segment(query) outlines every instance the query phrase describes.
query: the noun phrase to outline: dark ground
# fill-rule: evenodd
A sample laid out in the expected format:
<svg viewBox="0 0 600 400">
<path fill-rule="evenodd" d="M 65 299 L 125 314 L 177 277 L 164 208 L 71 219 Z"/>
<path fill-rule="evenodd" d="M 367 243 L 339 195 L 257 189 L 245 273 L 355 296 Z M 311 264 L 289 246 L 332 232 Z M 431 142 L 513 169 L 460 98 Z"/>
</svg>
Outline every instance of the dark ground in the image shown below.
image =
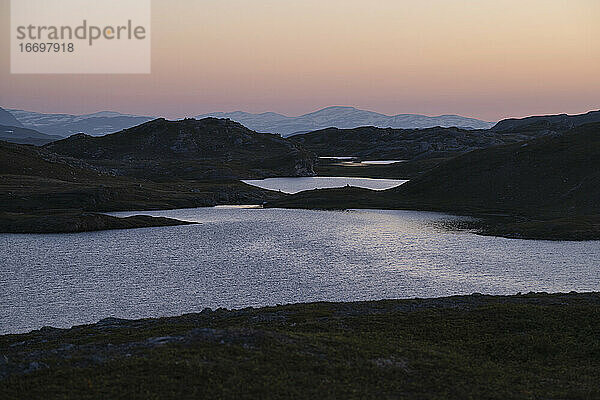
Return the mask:
<svg viewBox="0 0 600 400">
<path fill-rule="evenodd" d="M 97 213 L 70 211 L 45 211 L 38 214 L 34 213 L 0 213 L 0 232 L 11 233 L 70 233 L 118 229 L 128 229 L 165 226 L 187 225 L 191 223 L 169 218 L 139 215 L 123 218 Z"/>
<path fill-rule="evenodd" d="M 0 336 L 0 399 L 174 399 L 201 398 L 241 399 L 315 399 L 592 399 L 600 397 L 600 294 L 531 294 L 506 297 L 477 295 L 433 299 L 393 300 L 352 303 L 314 303 L 232 311 L 222 309 L 177 317 L 134 321 L 107 319 L 94 325 L 80 326 L 68 330 L 47 328 L 25 334 Z"/>
<path fill-rule="evenodd" d="M 67 159 L 42 148 L 9 143 L 0 141 L 0 232 L 40 233 L 71 232 L 89 230 L 159 226 L 175 223 L 146 217 L 131 218 L 126 221 L 114 217 L 102 216 L 97 213 L 114 211 L 147 210 L 203 207 L 221 204 L 261 204 L 267 200 L 285 197 L 282 193 L 273 192 L 254 187 L 235 180 L 212 181 L 173 179 L 159 181 L 123 176 L 114 176 L 101 171 L 81 160 Z"/>
<path fill-rule="evenodd" d="M 315 165 L 314 169 L 318 176 L 330 176 L 375 178 L 396 179 L 406 180 L 413 179 L 448 160 L 445 158 L 435 158 L 431 159 L 417 160 L 396 163 L 385 165 L 379 165 L 357 164 L 349 165 L 337 160 L 327 159 L 319 159 Z"/>
<path fill-rule="evenodd" d="M 364 208 L 429 210 L 481 217 L 480 229 L 481 233 L 513 237 L 558 240 L 579 240 L 600 239 L 600 122 L 580 126 L 559 135 L 548 135 L 529 141 L 471 151 L 420 172 L 414 161 L 386 166 L 388 172 L 393 171 L 400 177 L 411 177 L 410 181 L 398 187 L 384 191 L 373 191 L 355 188 L 344 188 L 308 191 L 267 202 L 267 207 L 330 209 Z M 337 167 L 359 171 L 362 167 Z"/>
</svg>

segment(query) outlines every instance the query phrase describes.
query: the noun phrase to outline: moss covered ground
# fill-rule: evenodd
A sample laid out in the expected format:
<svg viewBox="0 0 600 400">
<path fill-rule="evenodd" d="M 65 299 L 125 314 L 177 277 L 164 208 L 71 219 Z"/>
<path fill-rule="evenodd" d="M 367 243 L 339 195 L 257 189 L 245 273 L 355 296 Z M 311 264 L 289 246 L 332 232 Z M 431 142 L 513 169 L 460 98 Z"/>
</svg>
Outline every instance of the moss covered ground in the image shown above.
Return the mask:
<svg viewBox="0 0 600 400">
<path fill-rule="evenodd" d="M 46 328 L 26 334 L 0 336 L 0 399 L 172 399 L 195 398 L 246 399 L 332 398 L 344 399 L 600 399 L 600 294 L 556 294 L 534 294 L 503 297 L 475 295 L 437 299 L 380 301 L 376 302 L 303 304 L 233 311 L 219 310 L 168 318 L 132 321 L 108 319 L 93 325 L 75 327 L 69 330 Z"/>
</svg>

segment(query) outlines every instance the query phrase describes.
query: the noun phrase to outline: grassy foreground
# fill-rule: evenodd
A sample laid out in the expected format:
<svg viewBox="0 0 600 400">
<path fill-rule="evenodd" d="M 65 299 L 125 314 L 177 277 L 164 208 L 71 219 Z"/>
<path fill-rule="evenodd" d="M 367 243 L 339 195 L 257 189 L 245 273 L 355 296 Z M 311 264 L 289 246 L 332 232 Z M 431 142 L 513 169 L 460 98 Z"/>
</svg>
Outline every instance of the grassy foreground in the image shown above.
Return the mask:
<svg viewBox="0 0 600 400">
<path fill-rule="evenodd" d="M 302 304 L 256 309 L 204 311 L 179 317 L 133 321 L 108 319 L 93 325 L 75 327 L 69 330 L 46 328 L 26 334 L 0 336 L 0 398 L 5 399 L 179 399 L 183 398 L 266 399 L 311 398 L 438 399 L 600 399 L 600 293 L 572 294 L 533 294 L 504 297 L 476 295 L 436 299 L 379 301 L 375 302 Z"/>
</svg>

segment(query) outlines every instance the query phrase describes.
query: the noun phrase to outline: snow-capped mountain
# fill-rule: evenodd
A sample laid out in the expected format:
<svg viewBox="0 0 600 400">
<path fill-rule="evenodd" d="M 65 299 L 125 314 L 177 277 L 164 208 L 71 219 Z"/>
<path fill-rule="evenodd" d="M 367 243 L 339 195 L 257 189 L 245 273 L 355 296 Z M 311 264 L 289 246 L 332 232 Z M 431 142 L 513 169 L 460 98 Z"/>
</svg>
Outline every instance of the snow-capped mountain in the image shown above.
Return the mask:
<svg viewBox="0 0 600 400">
<path fill-rule="evenodd" d="M 195 119 L 208 117 L 227 118 L 240 123 L 249 128 L 259 132 L 277 133 L 286 136 L 332 127 L 343 129 L 348 129 L 365 126 L 373 126 L 383 128 L 402 128 L 406 129 L 438 127 L 458 127 L 476 129 L 487 129 L 492 127 L 495 123 L 455 115 L 427 116 L 415 114 L 402 114 L 391 116 L 369 111 L 362 110 L 352 107 L 335 106 L 325 108 L 315 112 L 296 117 L 291 117 L 271 112 L 257 114 L 253 114 L 240 111 L 226 113 L 218 112 L 199 115 Z"/>
<path fill-rule="evenodd" d="M 49 114 L 20 110 L 9 109 L 8 111 L 26 128 L 33 129 L 39 132 L 51 135 L 57 135 L 63 137 L 67 137 L 77 133 L 85 133 L 94 136 L 100 136 L 132 127 L 149 121 L 155 119 L 155 117 L 142 116 L 123 114 L 112 111 L 103 111 L 95 113 L 82 115 L 60 114 Z"/>
<path fill-rule="evenodd" d="M 296 117 L 292 117 L 270 112 L 255 114 L 240 111 L 232 112 L 216 112 L 195 116 L 196 120 L 208 117 L 228 118 L 258 132 L 277 133 L 285 137 L 293 135 L 331 127 L 346 129 L 367 126 L 413 129 L 439 126 L 444 127 L 458 127 L 476 129 L 486 129 L 492 127 L 493 123 L 456 115 L 428 116 L 413 114 L 403 114 L 391 116 L 350 107 L 334 106 Z M 19 121 L 24 128 L 32 129 L 45 134 L 67 137 L 77 133 L 84 133 L 94 136 L 100 136 L 136 126 L 154 119 L 156 117 L 124 114 L 112 111 L 104 111 L 82 115 L 60 114 L 47 114 L 29 111 L 11 109 L 7 111 Z"/>
</svg>

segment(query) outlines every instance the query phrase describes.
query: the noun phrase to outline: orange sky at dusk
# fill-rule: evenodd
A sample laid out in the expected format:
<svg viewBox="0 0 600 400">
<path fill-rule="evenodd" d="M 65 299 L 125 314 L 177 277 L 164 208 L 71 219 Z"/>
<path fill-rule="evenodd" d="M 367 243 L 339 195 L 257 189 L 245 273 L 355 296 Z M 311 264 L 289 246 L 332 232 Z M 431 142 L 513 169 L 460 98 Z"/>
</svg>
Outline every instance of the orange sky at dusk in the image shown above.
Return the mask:
<svg viewBox="0 0 600 400">
<path fill-rule="evenodd" d="M 107 110 L 175 118 L 208 112 L 242 110 L 251 112 L 274 111 L 289 115 L 298 115 L 331 105 L 348 105 L 388 114 L 415 113 L 430 115 L 457 114 L 494 121 L 505 117 L 552 113 L 580 113 L 600 107 L 600 0 L 502 0 L 488 1 L 414 0 L 320 0 L 154 0 L 152 4 L 152 73 L 148 75 L 11 75 L 8 56 L 10 28 L 9 0 L 0 0 L 1 29 L 0 42 L 0 106 L 46 112 L 84 113 Z"/>
</svg>

